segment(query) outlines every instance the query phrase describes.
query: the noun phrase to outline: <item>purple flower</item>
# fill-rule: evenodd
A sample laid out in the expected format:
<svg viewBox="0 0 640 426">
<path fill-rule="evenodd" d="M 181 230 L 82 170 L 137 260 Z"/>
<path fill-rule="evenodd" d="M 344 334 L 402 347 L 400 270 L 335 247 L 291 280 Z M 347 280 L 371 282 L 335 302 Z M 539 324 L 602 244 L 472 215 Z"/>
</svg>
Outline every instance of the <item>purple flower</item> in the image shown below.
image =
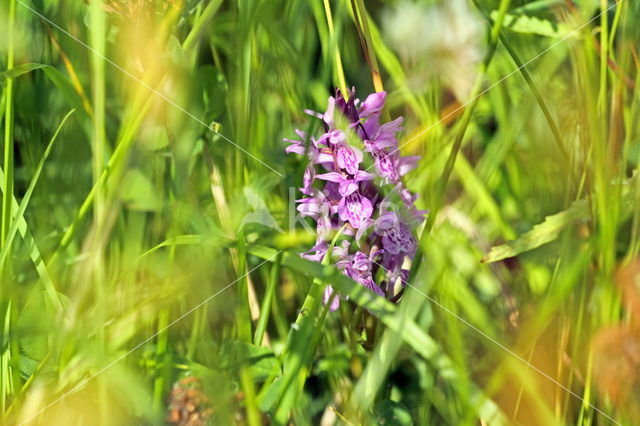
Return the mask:
<svg viewBox="0 0 640 426">
<path fill-rule="evenodd" d="M 284 138 L 284 141 L 291 144 L 285 148 L 285 153 L 295 153 L 301 155 L 305 154 L 305 147 L 303 141 L 306 137 L 304 133 L 296 128 L 296 133 L 302 140 L 295 140 Z"/>
<path fill-rule="evenodd" d="M 372 291 L 378 295 L 385 298 L 385 294 L 381 288 L 374 282 L 373 278 L 369 275 L 370 276 L 367 276 L 358 282 L 362 285 L 362 286 Z"/>
<path fill-rule="evenodd" d="M 331 303 L 329 309 L 332 312 L 338 309 L 340 304 L 340 300 L 338 295 L 337 293 L 334 297 L 333 294 L 336 293 L 331 285 L 327 285 L 325 288 L 323 296 L 323 303 L 326 305 L 331 300 Z M 333 296 L 333 299 L 330 298 Z"/>
<path fill-rule="evenodd" d="M 328 245 L 325 241 L 321 241 L 316 243 L 316 245 L 306 252 L 301 253 L 300 256 L 309 260 L 317 262 L 321 262 L 326 254 L 328 250 Z"/>
<path fill-rule="evenodd" d="M 393 212 L 386 212 L 381 214 L 375 222 L 374 225 L 375 232 L 380 235 L 384 235 L 387 231 L 398 225 L 399 220 L 397 214 Z"/>
<path fill-rule="evenodd" d="M 398 222 L 397 226 L 393 227 L 386 231 L 382 237 L 382 243 L 385 251 L 391 254 L 412 253 L 416 251 L 416 241 L 407 226 Z"/>
<path fill-rule="evenodd" d="M 374 174 L 359 170 L 352 176 L 346 176 L 343 174 L 335 172 L 326 173 L 318 175 L 317 178 L 320 179 L 325 180 L 339 184 L 339 192 L 341 196 L 346 197 L 359 189 L 359 182 L 372 180 L 376 177 Z"/>
<path fill-rule="evenodd" d="M 360 251 L 356 252 L 352 260 L 345 268 L 345 274 L 363 286 L 379 295 L 384 297 L 384 293 L 381 288 L 377 285 L 373 279 L 372 274 L 374 267 L 379 264 L 374 259 L 384 252 L 384 250 L 372 250 L 370 254 L 368 255 Z"/>
<path fill-rule="evenodd" d="M 311 164 L 305 170 L 303 178 L 303 187 L 299 190 L 305 195 L 312 195 L 312 185 L 315 178 L 315 170 Z"/>
<path fill-rule="evenodd" d="M 381 149 L 392 148 L 396 149 L 398 145 L 395 135 L 398 132 L 402 129 L 403 118 L 400 117 L 393 121 L 380 126 L 375 122 L 375 127 L 370 126 L 366 127 L 368 135 L 373 137 L 369 140 L 364 141 L 367 152 L 378 153 Z"/>
<path fill-rule="evenodd" d="M 374 224 L 375 233 L 381 237 L 382 244 L 385 252 L 393 255 L 403 253 L 409 254 L 415 252 L 416 248 L 416 241 L 409 228 L 405 223 L 401 222 L 398 216 L 395 212 L 386 212 L 379 217 Z"/>
<path fill-rule="evenodd" d="M 308 216 L 313 218 L 317 221 L 321 215 L 329 213 L 330 206 L 327 202 L 323 194 L 317 193 L 316 195 L 311 197 L 298 200 L 299 205 L 297 206 L 297 210 L 303 217 Z"/>
<path fill-rule="evenodd" d="M 417 246 L 414 231 L 424 218 L 424 211 L 415 208 L 416 196 L 405 188 L 402 177 L 416 166 L 419 157 L 402 157 L 399 151 L 396 135 L 402 128 L 402 116 L 388 123 L 380 123 L 380 117 L 387 95 L 383 92 L 371 94 L 361 103 L 357 100 L 354 89 L 347 93 L 348 99 L 337 89 L 335 97 L 330 97 L 325 113 L 305 112 L 322 120 L 325 132 L 317 138 L 296 130 L 299 139 L 284 139 L 290 144 L 285 148 L 286 152 L 308 157 L 309 162 L 303 176 L 303 184 L 300 190 L 306 197 L 298 200 L 297 210 L 304 217 L 309 217 L 316 222 L 317 241 L 314 247 L 300 256 L 319 263 L 328 255 L 335 266 L 346 275 L 364 287 L 382 297 L 394 297 L 396 282 L 406 278 L 408 271 L 404 265 L 414 257 Z M 328 242 L 338 229 L 342 229 L 341 242 L 329 252 Z M 326 305 L 336 291 L 330 284 L 324 290 L 323 300 Z M 329 308 L 333 311 L 339 307 L 339 295 L 335 295 Z M 373 164 L 375 174 L 363 168 L 362 164 Z"/>
<path fill-rule="evenodd" d="M 335 104 L 345 117 L 352 123 L 358 121 L 359 117 L 358 111 L 355 104 L 356 99 L 355 96 L 355 88 L 348 93 L 349 97 L 349 100 L 345 100 L 344 96 L 338 88 L 336 91 Z"/>
<path fill-rule="evenodd" d="M 349 222 L 353 228 L 360 228 L 364 220 L 368 219 L 373 212 L 373 207 L 371 201 L 368 199 L 355 192 L 341 199 L 338 208 L 339 216 L 341 220 Z"/>
<path fill-rule="evenodd" d="M 349 253 L 350 241 L 344 239 L 339 246 L 335 246 L 332 251 L 332 255 L 337 258 L 342 262 L 351 262 L 351 257 Z"/>
<path fill-rule="evenodd" d="M 420 158 L 419 156 L 409 156 L 405 157 L 398 158 L 398 175 L 403 176 L 416 167 L 418 162 Z"/>
<path fill-rule="evenodd" d="M 372 266 L 372 260 L 370 257 L 359 251 L 354 255 L 353 265 L 352 266 L 354 270 L 358 271 L 358 273 L 363 274 L 370 273 Z"/>
<path fill-rule="evenodd" d="M 342 143 L 337 145 L 335 150 L 336 160 L 337 163 L 340 168 L 346 170 L 346 172 L 352 174 L 356 174 L 358 170 L 359 166 L 363 159 L 362 153 L 358 148 L 353 147 L 346 143 Z"/>
<path fill-rule="evenodd" d="M 398 171 L 397 162 L 394 156 L 389 154 L 386 150 L 380 150 L 375 157 L 375 163 L 376 169 L 381 177 L 389 179 L 392 181 L 397 181 L 400 175 Z"/>
<path fill-rule="evenodd" d="M 358 110 L 359 118 L 366 118 L 374 114 L 379 114 L 383 107 L 386 99 L 386 92 L 378 92 L 369 95 L 361 104 Z"/>
</svg>

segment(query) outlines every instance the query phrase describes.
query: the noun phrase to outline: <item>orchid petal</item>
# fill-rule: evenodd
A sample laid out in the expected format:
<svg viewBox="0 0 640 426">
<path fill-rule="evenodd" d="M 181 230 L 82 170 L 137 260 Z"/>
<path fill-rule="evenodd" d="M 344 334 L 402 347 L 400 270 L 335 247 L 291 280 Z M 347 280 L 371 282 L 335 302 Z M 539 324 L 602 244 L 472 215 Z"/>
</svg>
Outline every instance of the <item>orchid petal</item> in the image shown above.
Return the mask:
<svg viewBox="0 0 640 426">
<path fill-rule="evenodd" d="M 316 178 L 332 182 L 339 183 L 345 181 L 345 177 L 341 174 L 336 172 L 329 172 L 331 173 L 326 173 L 317 175 Z"/>
</svg>

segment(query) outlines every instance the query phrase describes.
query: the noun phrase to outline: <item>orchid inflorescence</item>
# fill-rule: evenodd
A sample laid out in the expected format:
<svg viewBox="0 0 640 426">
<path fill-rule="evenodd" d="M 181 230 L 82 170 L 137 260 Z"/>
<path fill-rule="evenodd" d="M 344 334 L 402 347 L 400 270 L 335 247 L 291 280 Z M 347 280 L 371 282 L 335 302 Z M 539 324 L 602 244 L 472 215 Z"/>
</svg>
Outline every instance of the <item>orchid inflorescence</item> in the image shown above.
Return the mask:
<svg viewBox="0 0 640 426">
<path fill-rule="evenodd" d="M 397 301 L 408 275 L 407 266 L 415 255 L 417 244 L 414 234 L 415 228 L 423 221 L 425 211 L 418 210 L 415 205 L 417 196 L 404 187 L 402 176 L 415 167 L 419 157 L 404 157 L 400 155 L 396 135 L 402 128 L 402 117 L 386 123 L 380 124 L 380 115 L 386 99 L 386 92 L 372 93 L 361 103 L 357 100 L 354 89 L 348 93 L 348 101 L 338 89 L 335 97 L 329 97 L 327 111 L 323 114 L 310 111 L 305 112 L 321 119 L 325 132 L 317 139 L 297 129 L 300 140 L 284 139 L 289 143 L 285 152 L 307 156 L 309 160 L 300 190 L 306 197 L 298 200 L 297 210 L 303 216 L 311 217 L 316 223 L 317 240 L 315 246 L 300 255 L 310 260 L 321 262 L 330 250 L 331 261 L 346 275 L 366 288 L 383 297 Z M 327 284 L 323 298 L 326 305 L 331 299 L 331 311 L 339 307 L 339 297 L 333 297 L 333 287 Z M 329 240 L 338 230 L 348 238 L 330 247 Z"/>
</svg>

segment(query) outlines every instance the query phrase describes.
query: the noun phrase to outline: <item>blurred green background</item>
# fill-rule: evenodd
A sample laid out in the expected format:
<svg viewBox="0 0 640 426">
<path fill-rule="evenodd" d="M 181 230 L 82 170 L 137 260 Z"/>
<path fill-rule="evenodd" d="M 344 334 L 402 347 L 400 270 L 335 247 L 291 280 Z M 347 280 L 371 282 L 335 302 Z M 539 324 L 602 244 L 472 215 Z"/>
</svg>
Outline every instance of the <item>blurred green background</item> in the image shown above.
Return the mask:
<svg viewBox="0 0 640 426">
<path fill-rule="evenodd" d="M 554 0 L 523 1 L 203 0 L 2 0 L 0 7 L 0 121 L 2 128 L 2 221 L 0 229 L 0 416 L 4 424 L 89 425 L 138 424 L 531 424 L 637 424 L 640 420 L 640 299 L 638 252 L 640 248 L 638 91 L 640 8 L 636 1 Z M 373 298 L 335 270 L 297 257 L 316 240 L 296 219 L 292 201 L 299 197 L 305 161 L 285 154 L 282 137 L 293 137 L 295 127 L 318 133 L 320 125 L 303 110 L 323 111 L 334 88 L 354 87 L 361 99 L 382 86 L 388 93 L 385 115 L 406 117 L 401 152 L 423 156 L 405 183 L 419 195 L 418 208 L 430 209 L 428 227 L 420 241 L 424 260 L 398 305 Z M 319 283 L 329 283 L 351 298 L 336 313 L 298 316 L 305 299 Z"/>
</svg>

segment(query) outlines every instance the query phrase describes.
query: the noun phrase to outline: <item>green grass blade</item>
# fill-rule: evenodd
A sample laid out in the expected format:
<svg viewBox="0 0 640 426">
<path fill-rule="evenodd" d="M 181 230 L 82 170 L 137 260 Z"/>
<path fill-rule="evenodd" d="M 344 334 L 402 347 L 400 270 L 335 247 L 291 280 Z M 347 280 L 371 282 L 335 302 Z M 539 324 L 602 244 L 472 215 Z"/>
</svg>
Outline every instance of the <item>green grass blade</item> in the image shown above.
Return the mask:
<svg viewBox="0 0 640 426">
<path fill-rule="evenodd" d="M 14 238 L 19 226 L 19 219 L 23 217 L 25 211 L 28 206 L 30 200 L 43 168 L 56 141 L 59 134 L 67 120 L 76 110 L 71 110 L 63 119 L 57 128 L 39 162 L 35 170 L 27 190 L 19 206 L 16 216 L 17 220 L 14 220 L 3 243 L 2 249 L 0 252 L 0 269 L 3 268 L 12 244 Z M 52 299 L 52 301 L 60 302 L 57 296 L 49 295 Z"/>
<path fill-rule="evenodd" d="M 192 28 L 191 31 L 183 43 L 184 50 L 188 51 L 192 49 L 207 27 L 207 25 L 220 7 L 222 0 L 211 0 L 197 19 Z"/>
<path fill-rule="evenodd" d="M 272 303 L 275 296 L 276 289 L 280 279 L 280 272 L 282 256 L 280 253 L 276 259 L 272 267 L 260 314 L 256 327 L 254 338 L 254 344 L 258 346 L 262 345 L 263 340 L 271 310 Z"/>
<path fill-rule="evenodd" d="M 555 240 L 562 231 L 571 224 L 581 220 L 586 220 L 589 216 L 589 206 L 586 200 L 578 200 L 571 205 L 568 209 L 545 218 L 543 222 L 535 226 L 529 231 L 519 237 L 514 241 L 493 247 L 487 255 L 481 261 L 487 263 L 496 262 L 536 248 Z"/>
<path fill-rule="evenodd" d="M 475 385 L 468 383 L 468 379 L 460 376 L 455 369 L 451 360 L 444 353 L 438 344 L 419 327 L 412 319 L 396 315 L 398 308 L 390 302 L 376 295 L 353 281 L 344 275 L 336 268 L 328 265 L 324 265 L 304 259 L 295 254 L 284 252 L 282 260 L 282 265 L 316 278 L 316 280 L 329 283 L 338 291 L 356 304 L 365 308 L 374 315 L 388 327 L 391 332 L 396 333 L 414 350 L 438 370 L 441 376 L 457 388 L 469 386 L 472 394 L 471 404 L 478 407 L 478 411 L 483 413 L 486 420 L 499 424 L 504 423 L 504 416 L 497 405 L 483 394 Z M 264 259 L 275 258 L 277 251 L 271 248 L 262 246 L 252 246 L 248 248 L 249 253 Z M 263 400 L 263 409 L 270 405 Z"/>
</svg>

